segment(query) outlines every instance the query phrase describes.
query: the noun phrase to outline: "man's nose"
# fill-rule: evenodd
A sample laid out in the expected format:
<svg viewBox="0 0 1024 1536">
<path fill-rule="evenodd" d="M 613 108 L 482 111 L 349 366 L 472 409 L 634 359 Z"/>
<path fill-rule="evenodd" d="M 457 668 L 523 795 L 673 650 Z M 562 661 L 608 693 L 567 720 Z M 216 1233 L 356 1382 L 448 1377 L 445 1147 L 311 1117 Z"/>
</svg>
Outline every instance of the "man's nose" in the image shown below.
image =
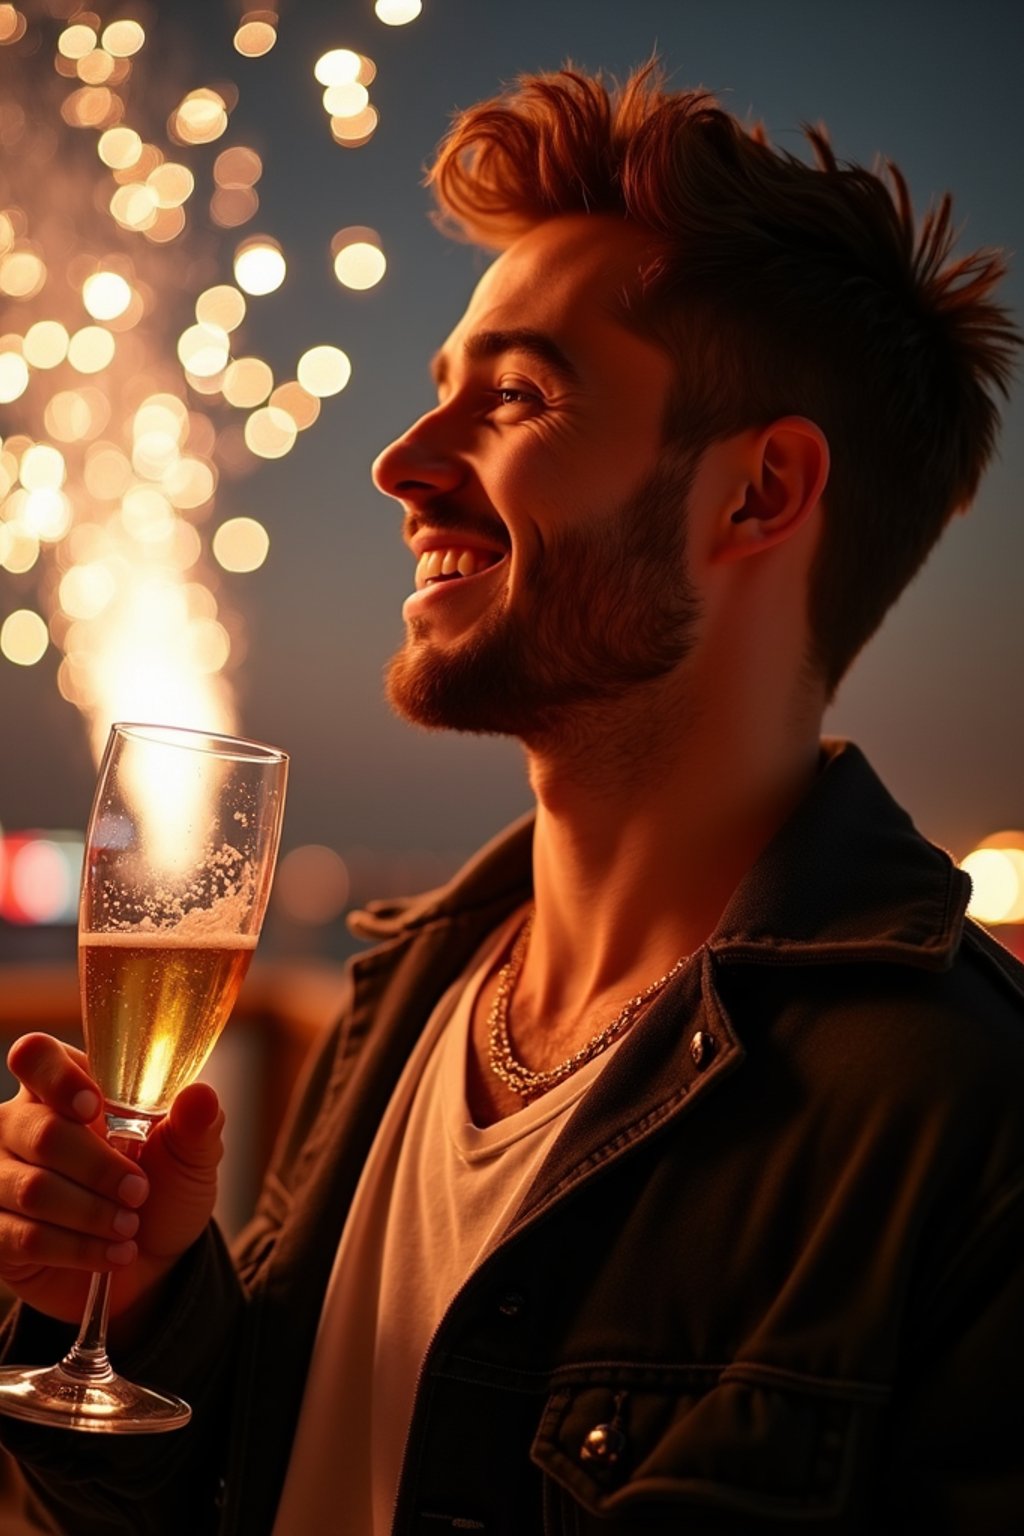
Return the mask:
<svg viewBox="0 0 1024 1536">
<path fill-rule="evenodd" d="M 419 420 L 379 454 L 372 466 L 372 477 L 377 488 L 386 495 L 402 500 L 409 500 L 439 492 L 446 493 L 455 489 L 461 481 L 463 472 L 457 456 L 446 447 L 433 419 L 437 412 L 431 412 Z"/>
</svg>

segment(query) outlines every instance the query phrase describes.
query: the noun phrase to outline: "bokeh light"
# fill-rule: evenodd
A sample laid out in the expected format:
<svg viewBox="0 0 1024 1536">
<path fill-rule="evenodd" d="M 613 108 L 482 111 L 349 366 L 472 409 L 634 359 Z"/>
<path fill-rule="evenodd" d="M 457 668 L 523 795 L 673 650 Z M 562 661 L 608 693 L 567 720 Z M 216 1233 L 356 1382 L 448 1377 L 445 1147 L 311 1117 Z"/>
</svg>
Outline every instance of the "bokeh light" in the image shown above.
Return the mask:
<svg viewBox="0 0 1024 1536">
<path fill-rule="evenodd" d="M 239 408 L 249 409 L 261 404 L 269 397 L 274 385 L 273 372 L 266 362 L 256 357 L 242 357 L 231 362 L 227 368 L 222 386 L 222 394 L 229 404 Z"/>
<path fill-rule="evenodd" d="M 307 350 L 299 360 L 296 370 L 298 381 L 310 394 L 323 398 L 339 393 L 349 382 L 352 370 L 350 360 L 345 352 L 333 345 L 320 345 Z"/>
<path fill-rule="evenodd" d="M 201 324 L 215 326 L 228 333 L 236 329 L 244 320 L 247 306 L 243 294 L 231 284 L 221 284 L 204 290 L 198 297 L 195 304 L 196 319 Z"/>
<path fill-rule="evenodd" d="M 93 319 L 109 321 L 123 314 L 131 303 L 133 295 L 131 286 L 124 277 L 113 271 L 100 271 L 89 277 L 83 285 L 82 296 L 84 306 Z"/>
<path fill-rule="evenodd" d="M 387 263 L 383 252 L 377 244 L 364 239 L 353 239 L 340 245 L 334 259 L 334 270 L 339 282 L 352 290 L 365 290 L 376 285 L 385 274 Z"/>
<path fill-rule="evenodd" d="M 49 645 L 49 635 L 46 623 L 38 613 L 28 609 L 18 609 L 8 615 L 0 629 L 0 652 L 9 661 L 20 666 L 32 666 L 41 660 Z"/>
<path fill-rule="evenodd" d="M 286 263 L 282 250 L 276 241 L 264 236 L 255 236 L 238 246 L 234 261 L 234 275 L 239 288 L 253 296 L 261 296 L 271 293 L 280 287 L 286 275 Z"/>
<path fill-rule="evenodd" d="M 213 555 L 224 570 L 235 573 L 246 573 L 254 571 L 264 564 L 269 551 L 269 536 L 261 523 L 251 517 L 237 517 L 225 521 L 215 532 L 212 543 Z"/>
<path fill-rule="evenodd" d="M 344 911 L 350 892 L 350 878 L 346 863 L 336 851 L 324 845 L 308 844 L 292 849 L 279 860 L 272 899 L 276 908 L 288 919 L 304 924 L 317 925 L 332 921 Z"/>
<path fill-rule="evenodd" d="M 227 104 L 219 92 L 205 87 L 189 92 L 172 114 L 168 126 L 169 135 L 178 142 L 191 145 L 197 145 L 212 142 L 223 135 L 228 125 Z"/>
<path fill-rule="evenodd" d="M 273 48 L 277 39 L 277 30 L 268 21 L 243 19 L 234 36 L 233 40 L 236 51 L 246 57 L 254 58 L 263 56 Z"/>
<path fill-rule="evenodd" d="M 404 25 L 416 19 L 422 12 L 422 0 L 375 0 L 374 10 L 379 20 L 387 25 L 394 26 Z"/>
<path fill-rule="evenodd" d="M 57 321 L 43 320 L 34 323 L 25 333 L 22 356 L 30 367 L 43 370 L 55 368 L 66 360 L 70 337 L 64 325 Z"/>
<path fill-rule="evenodd" d="M 109 330 L 99 326 L 87 326 L 81 328 L 71 336 L 68 349 L 68 361 L 76 371 L 86 374 L 98 373 L 108 367 L 114 358 L 116 347 L 115 338 Z"/>
<path fill-rule="evenodd" d="M 282 457 L 290 451 L 296 440 L 298 428 L 289 414 L 280 409 L 269 405 L 255 410 L 246 420 L 244 431 L 245 441 L 251 452 L 260 458 L 273 459 Z"/>
<path fill-rule="evenodd" d="M 323 87 L 341 86 L 357 81 L 361 70 L 361 56 L 352 50 L 343 48 L 328 51 L 318 59 L 314 67 L 314 77 Z"/>
<path fill-rule="evenodd" d="M 1024 830 L 994 834 L 964 858 L 960 864 L 972 880 L 972 894 L 967 914 L 983 923 L 995 925 L 1024 922 Z"/>
</svg>

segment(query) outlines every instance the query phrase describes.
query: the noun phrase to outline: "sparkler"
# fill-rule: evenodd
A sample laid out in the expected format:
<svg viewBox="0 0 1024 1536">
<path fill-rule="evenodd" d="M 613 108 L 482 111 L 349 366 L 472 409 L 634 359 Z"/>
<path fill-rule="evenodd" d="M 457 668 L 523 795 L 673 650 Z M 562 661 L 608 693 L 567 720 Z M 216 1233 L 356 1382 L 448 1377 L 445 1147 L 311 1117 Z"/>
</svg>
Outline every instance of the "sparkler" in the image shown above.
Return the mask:
<svg viewBox="0 0 1024 1536">
<path fill-rule="evenodd" d="M 222 82 L 201 82 L 170 97 L 165 58 L 157 58 L 140 21 L 72 8 L 67 0 L 48 0 L 33 7 L 0 4 L 0 393 L 6 431 L 0 452 L 0 560 L 22 601 L 0 629 L 0 650 L 8 660 L 32 665 L 52 642 L 62 654 L 57 686 L 86 717 L 97 757 L 113 718 L 185 723 L 228 732 L 237 726 L 230 670 L 244 633 L 240 615 L 223 602 L 217 571 L 250 572 L 267 557 L 268 534 L 255 519 L 240 517 L 214 527 L 218 481 L 288 452 L 350 378 L 351 364 L 340 348 L 313 345 L 298 361 L 295 376 L 276 385 L 269 365 L 245 347 L 250 305 L 286 280 L 287 254 L 268 234 L 237 235 L 258 213 L 262 159 L 251 146 L 227 142 L 238 90 Z M 348 149 L 367 142 L 378 123 L 368 96 L 376 66 L 350 49 L 335 49 L 316 64 L 333 138 Z M 356 289 L 377 283 L 387 266 L 375 232 L 361 228 L 337 232 L 330 247 L 339 281 Z M 234 33 L 236 51 L 253 60 L 271 52 L 278 36 L 276 12 L 246 12 Z M 218 272 L 220 280 L 193 292 L 198 271 Z"/>
</svg>

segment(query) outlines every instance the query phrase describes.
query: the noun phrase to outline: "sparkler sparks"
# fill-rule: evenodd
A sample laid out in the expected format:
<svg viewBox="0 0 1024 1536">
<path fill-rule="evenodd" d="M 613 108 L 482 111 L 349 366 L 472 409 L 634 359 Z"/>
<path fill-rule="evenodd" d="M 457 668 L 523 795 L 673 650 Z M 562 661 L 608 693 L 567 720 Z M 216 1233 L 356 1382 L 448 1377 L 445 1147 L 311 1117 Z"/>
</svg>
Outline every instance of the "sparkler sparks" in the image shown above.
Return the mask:
<svg viewBox="0 0 1024 1536">
<path fill-rule="evenodd" d="M 264 162 L 254 147 L 229 141 L 238 89 L 224 81 L 169 82 L 166 64 L 139 21 L 49 2 L 34 14 L 0 3 L 0 302 L 0 398 L 11 433 L 0 446 L 0 569 L 16 598 L 0 631 L 0 655 L 16 665 L 33 665 L 54 645 L 61 656 L 57 682 L 62 696 L 85 714 L 97 756 L 114 717 L 230 729 L 237 725 L 228 669 L 244 642 L 243 622 L 222 601 L 219 572 L 253 572 L 268 558 L 267 531 L 252 518 L 231 518 L 212 528 L 220 474 L 252 472 L 261 460 L 284 456 L 349 381 L 352 363 L 339 347 L 312 345 L 297 361 L 294 378 L 280 382 L 243 336 L 252 305 L 285 283 L 288 264 L 282 245 L 267 234 L 224 243 L 257 213 Z M 377 66 L 354 50 L 337 48 L 315 67 L 334 138 L 349 148 L 367 142 L 378 124 L 368 96 Z M 339 281 L 351 288 L 371 287 L 387 266 L 374 231 L 341 231 L 330 247 Z M 245 12 L 233 37 L 240 60 L 259 61 L 277 42 L 276 10 Z M 154 15 L 156 29 L 175 24 Z"/>
</svg>

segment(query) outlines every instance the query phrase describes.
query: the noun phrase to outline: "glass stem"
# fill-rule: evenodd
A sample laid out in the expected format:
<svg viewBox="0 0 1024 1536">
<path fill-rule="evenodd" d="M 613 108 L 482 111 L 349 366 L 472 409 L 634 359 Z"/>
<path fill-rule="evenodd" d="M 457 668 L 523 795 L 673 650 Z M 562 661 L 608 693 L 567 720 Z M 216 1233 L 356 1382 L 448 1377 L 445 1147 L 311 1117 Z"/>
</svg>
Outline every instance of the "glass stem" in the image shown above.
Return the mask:
<svg viewBox="0 0 1024 1536">
<path fill-rule="evenodd" d="M 61 1363 L 62 1370 L 80 1381 L 97 1382 L 110 1380 L 114 1374 L 107 1355 L 106 1340 L 112 1275 L 110 1271 L 93 1275 L 79 1332 L 74 1344 Z M 116 1118 L 108 1115 L 108 1127 L 113 1133 L 109 1138 L 119 1151 L 135 1161 L 139 1161 L 146 1135 L 124 1133 L 123 1122 L 111 1124 Z"/>
</svg>

